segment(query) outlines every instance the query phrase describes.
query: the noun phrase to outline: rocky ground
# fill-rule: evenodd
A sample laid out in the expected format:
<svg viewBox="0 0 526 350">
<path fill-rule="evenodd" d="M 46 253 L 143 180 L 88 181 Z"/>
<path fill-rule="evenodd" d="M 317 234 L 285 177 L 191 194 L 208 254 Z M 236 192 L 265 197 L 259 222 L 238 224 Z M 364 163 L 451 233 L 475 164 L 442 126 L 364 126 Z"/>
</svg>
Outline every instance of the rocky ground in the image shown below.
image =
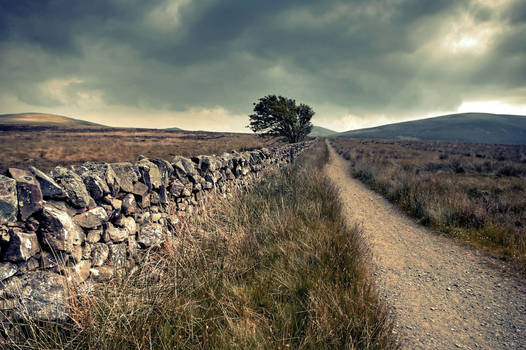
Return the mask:
<svg viewBox="0 0 526 350">
<path fill-rule="evenodd" d="M 405 349 L 526 349 L 526 281 L 510 271 L 506 264 L 461 245 L 449 238 L 433 233 L 408 218 L 379 195 L 371 191 L 358 181 L 350 178 L 347 163 L 330 148 L 331 159 L 327 169 L 327 174 L 341 191 L 341 198 L 350 224 L 358 223 L 363 227 L 364 235 L 369 242 L 379 291 L 395 315 L 395 332 L 400 335 Z"/>
</svg>

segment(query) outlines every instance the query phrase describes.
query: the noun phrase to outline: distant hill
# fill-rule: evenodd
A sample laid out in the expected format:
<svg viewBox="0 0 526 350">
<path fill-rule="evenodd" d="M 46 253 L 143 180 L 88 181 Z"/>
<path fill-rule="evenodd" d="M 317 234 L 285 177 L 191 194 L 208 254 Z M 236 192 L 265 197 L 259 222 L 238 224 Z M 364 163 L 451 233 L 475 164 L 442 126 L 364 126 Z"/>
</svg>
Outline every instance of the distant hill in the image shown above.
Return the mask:
<svg viewBox="0 0 526 350">
<path fill-rule="evenodd" d="M 419 120 L 391 124 L 370 128 L 349 131 L 333 135 L 337 137 L 360 138 L 369 138 L 421 140 L 453 141 L 475 143 L 512 144 L 526 144 L 526 116 L 508 115 L 481 113 L 460 113 Z"/>
<path fill-rule="evenodd" d="M 172 128 L 166 128 L 162 130 L 173 131 L 183 131 L 183 129 L 175 127 L 170 127 Z"/>
<path fill-rule="evenodd" d="M 318 126 L 313 126 L 311 133 L 310 132 L 309 136 L 316 137 L 324 137 L 335 134 L 338 132 L 329 129 Z"/>
<path fill-rule="evenodd" d="M 87 126 L 98 126 L 102 127 L 103 125 L 91 122 L 80 120 L 58 115 L 53 114 L 37 113 L 22 113 L 18 114 L 0 114 L 0 125 L 17 125 L 60 126 L 74 127 Z"/>
</svg>

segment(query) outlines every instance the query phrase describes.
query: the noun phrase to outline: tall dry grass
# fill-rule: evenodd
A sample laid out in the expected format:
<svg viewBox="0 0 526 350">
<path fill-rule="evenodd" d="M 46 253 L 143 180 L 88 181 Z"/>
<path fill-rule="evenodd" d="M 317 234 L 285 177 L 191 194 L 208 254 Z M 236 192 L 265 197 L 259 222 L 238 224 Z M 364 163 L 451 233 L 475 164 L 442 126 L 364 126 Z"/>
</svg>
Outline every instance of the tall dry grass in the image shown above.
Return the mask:
<svg viewBox="0 0 526 350">
<path fill-rule="evenodd" d="M 489 250 L 498 256 L 510 260 L 521 270 L 526 272 L 526 146 L 516 146 L 430 142 L 365 140 L 349 140 L 335 139 L 333 144 L 339 153 L 350 162 L 352 175 L 402 208 L 405 212 L 418 219 L 421 223 Z"/>
<path fill-rule="evenodd" d="M 18 326 L 12 339 L 18 348 L 65 349 L 391 349 L 399 347 L 392 334 L 390 316 L 376 295 L 368 267 L 368 255 L 359 230 L 345 225 L 336 191 L 320 171 L 327 158 L 327 150 L 321 142 L 317 148 L 297 161 L 296 165 L 267 178 L 248 193 L 239 194 L 232 200 L 211 208 L 179 233 L 175 239 L 147 257 L 141 269 L 124 275 L 118 280 L 98 285 L 90 295 L 77 298 L 70 322 L 53 328 Z"/>
</svg>

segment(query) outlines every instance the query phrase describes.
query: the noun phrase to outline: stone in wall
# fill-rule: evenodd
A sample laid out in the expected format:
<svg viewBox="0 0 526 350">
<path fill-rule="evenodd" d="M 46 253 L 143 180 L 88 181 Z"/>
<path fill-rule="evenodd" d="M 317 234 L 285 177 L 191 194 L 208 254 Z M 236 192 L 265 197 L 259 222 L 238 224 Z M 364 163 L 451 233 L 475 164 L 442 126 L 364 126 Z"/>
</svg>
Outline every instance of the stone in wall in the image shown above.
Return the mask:
<svg viewBox="0 0 526 350">
<path fill-rule="evenodd" d="M 27 273 L 30 271 L 36 270 L 36 269 L 40 268 L 41 264 L 40 263 L 41 253 L 37 253 L 36 255 L 28 259 L 28 260 L 17 263 L 17 273 L 18 275 Z"/>
<path fill-rule="evenodd" d="M 81 228 L 76 224 L 68 213 L 48 204 L 45 204 L 42 213 L 40 220 L 41 225 L 40 230 L 40 235 L 43 243 L 52 251 L 63 251 L 69 253 L 73 253 L 73 247 L 83 244 L 85 234 Z"/>
<path fill-rule="evenodd" d="M 18 228 L 12 228 L 10 231 L 10 240 L 6 250 L 2 252 L 2 261 L 21 262 L 25 261 L 34 256 L 40 251 L 40 247 L 36 233 L 32 232 L 23 232 Z"/>
<path fill-rule="evenodd" d="M 122 191 L 127 192 L 132 192 L 134 183 L 138 181 L 139 177 L 138 170 L 136 166 L 130 163 L 126 162 L 120 163 L 114 163 L 110 164 L 111 167 L 115 174 L 116 181 Z"/>
<path fill-rule="evenodd" d="M 36 168 L 32 166 L 28 168 L 35 177 L 39 183 L 42 193 L 44 199 L 49 199 L 62 200 L 68 198 L 65 192 L 58 183 L 49 176 L 43 172 Z"/>
<path fill-rule="evenodd" d="M 133 185 L 133 189 L 132 193 L 139 196 L 144 196 L 152 189 L 145 184 L 141 182 L 137 182 Z"/>
<path fill-rule="evenodd" d="M 174 169 L 175 175 L 176 173 L 177 178 L 183 182 L 188 181 L 189 177 L 194 176 L 192 175 L 197 175 L 197 171 L 194 166 L 193 162 L 189 159 L 181 156 L 177 156 L 173 158 L 172 163 L 171 163 Z"/>
<path fill-rule="evenodd" d="M 109 245 L 110 251 L 109 258 L 109 262 L 114 268 L 121 269 L 125 267 L 127 262 L 127 248 L 125 243 L 121 243 L 117 244 L 113 244 Z"/>
<path fill-rule="evenodd" d="M 110 196 L 105 196 L 102 202 L 107 204 L 111 205 L 113 209 L 118 210 L 120 210 L 122 207 L 122 200 L 117 199 Z"/>
<path fill-rule="evenodd" d="M 229 181 L 231 181 L 235 180 L 236 177 L 235 176 L 231 169 L 232 168 L 227 168 L 224 170 L 224 174 L 225 178 Z"/>
<path fill-rule="evenodd" d="M 4 262 L 6 263 L 0 263 L 0 282 L 1 282 L 17 273 L 18 269 L 17 265 L 9 262 Z"/>
<path fill-rule="evenodd" d="M 132 194 L 127 194 L 122 200 L 122 211 L 125 215 L 129 215 L 135 213 L 137 210 L 137 204 L 135 198 Z"/>
<path fill-rule="evenodd" d="M 93 199 L 98 200 L 102 199 L 106 195 L 110 193 L 110 189 L 108 185 L 101 177 L 93 173 L 89 173 L 82 176 L 83 181 L 89 193 Z"/>
<path fill-rule="evenodd" d="M 95 202 L 88 192 L 88 191 L 81 177 L 71 169 L 64 168 L 58 166 L 52 170 L 51 174 L 55 181 L 63 187 L 67 195 L 67 201 L 75 207 L 80 208 L 95 207 Z"/>
<path fill-rule="evenodd" d="M 60 321 L 66 321 L 68 318 L 67 303 L 66 304 L 67 279 L 61 275 L 47 271 L 39 270 L 35 270 L 23 275 L 12 277 L 2 283 L 0 307 L 4 312 L 10 310 L 14 311 L 13 317 L 21 319 Z"/>
<path fill-rule="evenodd" d="M 147 159 L 143 159 L 138 162 L 138 166 L 141 177 L 149 192 L 150 190 L 160 188 L 162 184 L 162 179 L 161 174 L 157 165 Z"/>
<path fill-rule="evenodd" d="M 10 168 L 9 173 L 16 182 L 18 202 L 18 208 L 21 220 L 24 221 L 32 215 L 42 209 L 43 198 L 40 185 L 31 172 L 24 170 L 14 168 Z"/>
<path fill-rule="evenodd" d="M 93 266 L 98 267 L 104 265 L 104 264 L 108 258 L 109 254 L 109 247 L 107 244 L 101 243 L 95 243 L 91 251 L 91 259 Z"/>
<path fill-rule="evenodd" d="M 86 241 L 89 243 L 95 243 L 100 241 L 103 234 L 103 232 L 102 228 L 98 228 L 98 229 L 89 230 L 86 236 Z"/>
<path fill-rule="evenodd" d="M 135 234 L 137 231 L 137 226 L 135 221 L 133 217 L 123 217 L 120 222 L 120 223 L 124 229 L 128 232 L 128 236 L 130 236 L 135 235 Z"/>
<path fill-rule="evenodd" d="M 55 272 L 59 267 L 65 265 L 68 257 L 66 253 L 62 251 L 55 251 L 51 252 L 43 249 L 40 255 L 40 265 L 42 269 L 47 269 L 51 270 L 52 268 Z"/>
<path fill-rule="evenodd" d="M 100 164 L 88 162 L 83 165 L 89 170 L 91 174 L 98 176 L 108 187 L 110 191 L 113 195 L 117 195 L 120 189 L 120 187 L 117 180 L 117 176 L 114 171 L 110 164 Z"/>
<path fill-rule="evenodd" d="M 92 229 L 100 226 L 108 221 L 108 217 L 107 213 L 104 208 L 100 207 L 96 207 L 85 212 L 77 215 L 72 218 L 79 226 L 83 228 Z"/>
<path fill-rule="evenodd" d="M 126 228 L 122 228 L 116 227 L 111 223 L 107 223 L 106 226 L 104 234 L 104 241 L 109 243 L 111 242 L 115 243 L 122 242 L 127 239 L 128 235 L 129 237 L 129 232 Z"/>
<path fill-rule="evenodd" d="M 143 225 L 140 230 L 137 238 L 137 242 L 142 248 L 147 248 L 160 245 L 164 240 L 164 232 L 163 228 L 160 224 L 154 223 L 148 223 Z"/>
<path fill-rule="evenodd" d="M 16 187 L 16 182 L 15 180 L 2 175 L 0 175 L 0 224 L 13 223 L 17 221 L 18 207 L 18 201 Z"/>
<path fill-rule="evenodd" d="M 161 181 L 163 186 L 167 186 L 169 182 L 169 180 L 172 176 L 174 172 L 174 169 L 172 165 L 168 161 L 160 159 L 148 159 L 157 166 L 161 175 Z"/>
</svg>

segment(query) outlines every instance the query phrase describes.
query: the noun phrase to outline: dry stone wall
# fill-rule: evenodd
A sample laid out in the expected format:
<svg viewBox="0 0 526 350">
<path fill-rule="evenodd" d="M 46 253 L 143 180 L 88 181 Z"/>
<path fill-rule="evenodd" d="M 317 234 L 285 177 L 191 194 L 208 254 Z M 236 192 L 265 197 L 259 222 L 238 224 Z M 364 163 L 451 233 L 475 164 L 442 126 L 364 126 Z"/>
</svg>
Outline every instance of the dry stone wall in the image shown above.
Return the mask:
<svg viewBox="0 0 526 350">
<path fill-rule="evenodd" d="M 177 234 L 179 220 L 193 213 L 211 192 L 223 196 L 234 188 L 244 187 L 256 179 L 262 170 L 288 163 L 292 154 L 298 154 L 309 146 L 310 141 L 282 147 L 189 158 L 177 156 L 171 161 L 139 157 L 138 163 L 86 163 L 81 166 L 57 167 L 47 174 L 33 167 L 26 170 L 10 168 L 8 177 L 0 175 L 0 310 L 9 310 L 23 305 L 22 310 L 39 319 L 60 319 L 66 317 L 64 302 L 64 289 L 69 283 L 80 284 L 87 280 L 95 282 L 112 278 L 116 271 L 135 266 L 143 250 L 160 246 L 171 236 Z"/>
</svg>

